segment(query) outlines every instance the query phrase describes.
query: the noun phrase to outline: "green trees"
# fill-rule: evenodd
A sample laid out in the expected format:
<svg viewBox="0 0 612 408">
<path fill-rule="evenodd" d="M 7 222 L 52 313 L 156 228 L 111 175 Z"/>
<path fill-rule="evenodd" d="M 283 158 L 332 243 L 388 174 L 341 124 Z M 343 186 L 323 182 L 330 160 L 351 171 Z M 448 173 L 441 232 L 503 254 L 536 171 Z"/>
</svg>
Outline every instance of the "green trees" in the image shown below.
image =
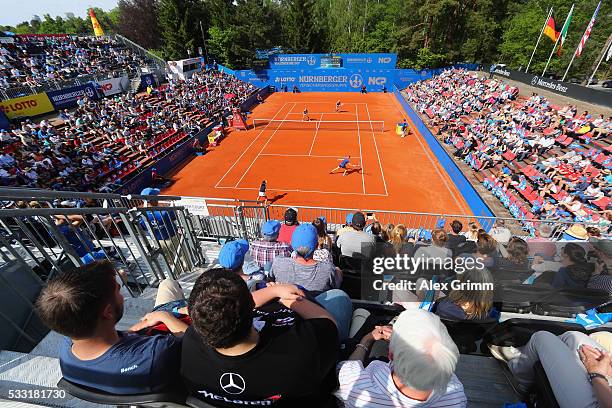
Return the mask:
<svg viewBox="0 0 612 408">
<path fill-rule="evenodd" d="M 196 55 L 198 47 L 206 48 L 210 57 L 232 68 L 246 68 L 257 67 L 266 61 L 257 61 L 255 51 L 280 46 L 286 52 L 302 53 L 349 52 L 394 52 L 398 54 L 400 66 L 420 68 L 436 67 L 455 62 L 491 62 L 504 63 L 513 68 L 526 67 L 549 7 L 553 5 L 555 19 L 560 27 L 572 3 L 576 5 L 565 48 L 559 57 L 554 55 L 549 71 L 563 74 L 599 0 L 550 0 L 545 3 L 539 0 L 120 0 L 117 8 L 108 12 L 96 9 L 98 19 L 106 33 L 118 32 L 148 48 L 155 48 L 165 59 L 178 59 Z M 604 0 L 596 24 L 582 56 L 575 61 L 568 77 L 586 75 L 612 30 L 612 3 Z M 4 29 L 20 33 L 92 33 L 88 16 L 67 18 L 46 16 L 39 22 L 35 20 Z M 541 72 L 552 48 L 552 42 L 544 36 L 535 55 L 530 72 Z"/>
<path fill-rule="evenodd" d="M 529 0 L 521 4 L 513 4 L 509 11 L 511 15 L 506 21 L 500 46 L 497 61 L 505 63 L 514 68 L 526 67 L 547 14 L 547 7 L 536 0 Z M 576 77 L 581 80 L 590 70 L 591 66 L 599 54 L 608 37 L 612 32 L 611 3 L 603 1 L 597 20 L 581 56 L 575 59 L 567 78 Z M 565 46 L 561 52 L 561 56 L 553 55 L 547 72 L 563 75 L 597 5 L 598 0 L 585 0 L 576 3 Z M 538 75 L 542 72 L 553 47 L 553 42 L 543 35 L 529 71 Z M 563 24 L 571 6 L 572 2 L 563 0 L 556 0 L 546 3 L 554 8 L 553 16 L 559 29 Z"/>
</svg>

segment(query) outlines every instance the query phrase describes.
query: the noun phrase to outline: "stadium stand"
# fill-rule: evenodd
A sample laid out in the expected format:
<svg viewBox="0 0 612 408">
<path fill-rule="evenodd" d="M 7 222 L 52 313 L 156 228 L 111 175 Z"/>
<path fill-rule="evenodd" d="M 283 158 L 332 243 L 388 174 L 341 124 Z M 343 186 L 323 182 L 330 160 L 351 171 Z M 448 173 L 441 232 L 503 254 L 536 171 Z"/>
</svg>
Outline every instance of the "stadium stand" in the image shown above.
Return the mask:
<svg viewBox="0 0 612 408">
<path fill-rule="evenodd" d="M 518 89 L 495 79 L 488 79 L 463 70 L 449 70 L 436 77 L 410 85 L 405 91 L 410 101 L 439 138 L 454 150 L 454 155 L 472 168 L 478 178 L 516 218 L 528 222 L 536 218 L 599 222 L 606 226 L 610 225 L 612 149 L 608 135 L 612 130 L 612 118 L 577 111 L 573 106 L 558 107 L 551 104 L 545 97 L 535 94 L 527 98 L 518 96 Z"/>
<path fill-rule="evenodd" d="M 22 86 L 35 87 L 41 86 L 50 81 L 63 81 L 80 77 L 86 75 L 96 75 L 121 70 L 131 73 L 137 72 L 138 68 L 151 62 L 148 58 L 135 53 L 124 45 L 111 37 L 71 36 L 30 36 L 22 37 L 16 36 L 14 43 L 3 43 L 0 47 L 0 88 L 6 88 Z"/>
<path fill-rule="evenodd" d="M 192 319 L 198 321 L 188 331 L 191 354 L 183 356 L 182 375 L 192 393 L 177 394 L 175 387 L 166 387 L 168 376 L 160 377 L 152 366 L 149 376 L 135 375 L 137 382 L 145 380 L 147 389 L 135 395 L 124 372 L 118 385 L 96 375 L 97 365 L 86 366 L 94 374 L 80 377 L 81 372 L 68 369 L 80 364 L 77 356 L 89 349 L 81 336 L 73 334 L 84 348 L 71 348 L 55 331 L 26 348 L 30 327 L 7 348 L 32 352 L 29 356 L 1 352 L 0 389 L 44 382 L 50 390 L 59 388 L 85 400 L 109 404 L 168 398 L 192 406 L 233 406 L 237 396 L 226 386 L 258 383 L 261 370 L 232 367 L 244 376 L 220 386 L 219 377 L 228 371 L 228 362 L 210 347 L 248 347 L 250 339 L 235 322 L 248 320 L 242 306 L 252 291 L 254 304 L 268 307 L 258 308 L 259 326 L 272 346 L 296 352 L 285 356 L 288 366 L 263 353 L 259 357 L 266 370 L 281 370 L 285 382 L 277 379 L 278 389 L 257 388 L 239 396 L 240 401 L 286 395 L 291 406 L 301 406 L 300 402 L 333 401 L 331 394 L 308 394 L 311 389 L 333 390 L 326 375 L 335 375 L 335 369 L 325 369 L 328 358 L 339 362 L 341 387 L 334 394 L 348 406 L 377 406 L 374 399 L 390 393 L 400 400 L 395 406 L 409 406 L 426 397 L 446 406 L 495 406 L 543 396 L 537 381 L 548 380 L 553 400 L 566 407 L 559 390 L 566 384 L 551 369 L 545 357 L 540 358 L 544 372 L 526 379 L 510 365 L 523 387 L 507 383 L 502 368 L 490 356 L 489 345 L 495 357 L 509 355 L 527 344 L 535 332 L 547 331 L 559 335 L 573 330 L 584 333 L 609 332 L 607 324 L 588 330 L 576 323 L 561 323 L 567 317 L 607 303 L 611 290 L 609 268 L 612 257 L 608 240 L 568 241 L 536 240 L 540 258 L 529 256 L 526 243 L 512 234 L 507 238 L 500 221 L 492 232 L 500 241 L 478 228 L 463 235 L 461 226 L 451 222 L 453 233 L 440 222 L 426 235 L 401 225 L 383 228 L 373 219 L 364 227 L 363 214 L 356 212 L 335 221 L 327 215 L 326 230 L 331 242 L 354 229 L 373 236 L 379 254 L 413 256 L 417 253 L 448 254 L 457 240 L 442 236 L 466 236 L 457 246 L 455 259 L 484 258 L 488 272 L 460 270 L 459 265 L 436 273 L 441 282 L 452 280 L 496 282 L 495 290 L 473 291 L 458 289 L 405 292 L 401 302 L 392 302 L 394 291 L 388 291 L 382 301 L 361 301 L 362 293 L 344 285 L 339 248 L 320 238 L 311 223 L 320 224 L 308 211 L 296 210 L 297 227 L 291 237 L 291 262 L 278 262 L 288 256 L 286 251 L 269 252 L 263 267 L 253 257 L 246 242 L 230 240 L 247 237 L 250 242 L 263 238 L 271 242 L 279 232 L 278 222 L 266 225 L 266 213 L 281 219 L 287 207 L 271 207 L 255 214 L 247 204 L 227 212 L 227 202 L 219 203 L 219 215 L 195 216 L 176 204 L 179 197 L 155 196 L 155 190 L 140 196 L 1 189 L 0 198 L 11 203 L 0 211 L 3 253 L 9 253 L 1 268 L 13 268 L 24 279 L 32 275 L 46 283 L 36 286 L 46 294 L 41 317 L 60 330 L 67 327 L 61 318 L 51 316 L 57 285 L 76 284 L 74 279 L 58 280 L 70 267 L 88 263 L 88 272 L 102 267 L 92 261 L 106 258 L 118 272 L 119 294 L 126 296 L 124 317 L 116 327 L 140 331 L 140 335 L 123 336 L 119 342 L 138 342 L 143 353 L 123 356 L 121 363 L 135 357 L 144 359 L 154 341 L 157 347 L 171 347 L 171 338 L 150 337 L 181 335 Z M 312 294 L 291 284 L 308 282 L 309 272 L 311 281 L 330 279 L 334 293 L 348 292 L 352 300 L 347 321 L 345 307 L 326 301 L 328 291 Z M 330 339 L 325 345 L 336 344 L 335 336 L 344 339 L 340 348 L 318 347 L 320 376 L 313 376 L 308 352 L 299 352 L 301 346 L 311 351 L 318 339 Z M 428 349 L 413 335 L 417 326 L 438 339 L 438 354 L 427 357 Z M 428 376 L 413 376 L 412 358 L 426 358 Z M 326 309 L 301 309 L 296 295 L 315 300 Z M 551 245 L 561 256 L 561 265 L 548 258 L 541 244 Z M 306 372 L 312 377 L 301 398 L 293 399 Z M 330 314 L 339 325 L 337 334 L 332 335 L 332 325 L 317 321 Z M 333 263 L 326 256 L 313 261 L 315 248 L 331 250 Z M 240 312 L 235 319 L 223 313 L 215 317 L 217 306 Z M 98 274 L 78 274 L 104 280 L 109 267 L 103 267 Z M 278 310 L 267 301 L 280 297 L 286 309 Z M 402 269 L 390 272 L 392 283 L 404 277 Z M 109 311 L 107 328 L 113 328 L 118 316 Z M 213 242 L 223 233 L 230 241 L 221 246 Z M 260 290 L 273 276 L 284 281 Z M 385 326 L 397 316 L 398 333 Z M 213 273 L 225 283 L 205 284 Z M 387 342 L 398 361 L 389 364 Z M 24 300 L 1 299 L 16 308 Z M 228 303 L 206 301 L 222 294 Z M 55 405 L 70 406 L 65 398 L 52 400 Z M 233 329 L 242 341 L 226 340 Z M 272 276 L 265 271 L 270 260 L 275 267 Z M 91 205 L 81 209 L 77 202 L 87 199 Z M 300 316 L 311 323 L 290 324 Z M 579 375 L 585 370 L 579 361 L 574 368 Z M 193 268 L 184 267 L 181 258 L 186 256 Z M 236 224 L 229 214 L 244 214 Z M 149 315 L 153 309 L 172 313 Z M 604 286 L 595 285 L 594 279 L 603 278 Z M 394 381 L 377 381 L 393 374 Z M 292 347 L 280 345 L 293 338 Z M 116 366 L 131 371 L 132 364 Z M 538 316 L 543 320 L 516 318 Z M 25 292 L 33 300 L 38 293 Z M 201 375 L 213 369 L 216 375 Z M 93 285 L 100 291 L 106 284 Z M 24 378 L 27 364 L 30 378 Z M 88 285 L 87 277 L 78 284 Z"/>
<path fill-rule="evenodd" d="M 0 160 L 0 184 L 6 186 L 23 186 L 61 190 L 110 192 L 119 187 L 128 179 L 205 128 L 208 124 L 244 101 L 256 88 L 233 77 L 216 71 L 207 71 L 195 74 L 188 82 L 170 82 L 148 93 L 129 93 L 96 101 L 83 97 L 75 110 L 61 112 L 58 120 L 42 120 L 39 124 L 25 119 L 18 128 L 8 131 L 0 131 L 0 142 L 3 153 Z M 232 99 L 225 98 L 225 94 L 234 94 Z"/>
</svg>

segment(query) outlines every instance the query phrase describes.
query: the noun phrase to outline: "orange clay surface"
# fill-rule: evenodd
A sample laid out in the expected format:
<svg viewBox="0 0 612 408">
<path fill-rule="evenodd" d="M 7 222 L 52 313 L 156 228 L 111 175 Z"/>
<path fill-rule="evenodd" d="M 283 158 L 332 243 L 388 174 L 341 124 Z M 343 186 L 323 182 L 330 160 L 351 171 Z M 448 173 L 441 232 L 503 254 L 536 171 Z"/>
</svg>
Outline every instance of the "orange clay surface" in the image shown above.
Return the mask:
<svg viewBox="0 0 612 408">
<path fill-rule="evenodd" d="M 276 204 L 423 212 L 454 214 L 471 214 L 469 207 L 420 134 L 415 132 L 413 125 L 407 138 L 400 138 L 395 131 L 396 124 L 408 117 L 393 94 L 374 93 L 365 95 L 357 93 L 274 93 L 261 104 L 256 106 L 248 117 L 249 131 L 232 130 L 216 147 L 211 147 L 205 155 L 194 158 L 174 174 L 175 183 L 162 193 L 169 195 L 256 200 L 262 179 L 268 182 L 268 198 Z M 362 171 L 355 169 L 346 176 L 341 173 L 329 174 L 346 154 L 351 156 L 351 164 L 362 167 Z M 311 121 L 348 121 L 340 124 L 321 124 L 318 130 L 315 123 L 302 123 L 302 111 L 307 107 Z M 299 122 L 263 122 L 252 129 L 253 119 L 295 120 Z M 355 121 L 384 121 L 384 132 L 381 124 L 359 123 Z M 343 103 L 339 113 L 334 112 L 337 99 Z"/>
</svg>

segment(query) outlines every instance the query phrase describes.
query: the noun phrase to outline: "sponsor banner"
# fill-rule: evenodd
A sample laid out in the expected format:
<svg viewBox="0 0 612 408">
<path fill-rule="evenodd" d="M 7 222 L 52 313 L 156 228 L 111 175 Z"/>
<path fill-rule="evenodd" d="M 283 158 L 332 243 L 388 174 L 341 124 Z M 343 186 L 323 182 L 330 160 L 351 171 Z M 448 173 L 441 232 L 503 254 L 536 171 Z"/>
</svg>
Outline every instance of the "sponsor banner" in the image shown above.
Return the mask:
<svg viewBox="0 0 612 408">
<path fill-rule="evenodd" d="M 3 112 L 4 111 L 0 110 L 0 130 L 10 130 L 10 124 L 9 120 Z"/>
<path fill-rule="evenodd" d="M 139 86 L 139 90 L 141 91 L 145 91 L 149 85 L 153 87 L 157 85 L 156 84 L 155 78 L 153 74 L 150 73 L 148 74 L 141 75 L 141 81 Z"/>
<path fill-rule="evenodd" d="M 210 216 L 205 199 L 201 198 L 183 198 L 180 200 L 172 202 L 174 206 L 183 206 L 192 214 L 204 216 Z"/>
<path fill-rule="evenodd" d="M 105 96 L 109 96 L 114 95 L 128 89 L 129 85 L 129 80 L 128 76 L 123 76 L 119 78 L 112 78 L 98 82 L 100 89 Z"/>
<path fill-rule="evenodd" d="M 383 87 L 389 89 L 392 85 L 395 78 L 395 69 L 365 69 L 361 70 L 339 69 L 328 69 L 324 70 L 268 70 L 269 84 L 275 87 L 278 91 L 282 91 L 285 86 L 290 93 L 295 85 L 300 92 L 316 91 L 325 92 L 359 92 L 364 84 L 369 92 L 377 92 L 382 91 Z"/>
<path fill-rule="evenodd" d="M 608 107 L 612 107 L 612 93 L 606 91 L 583 86 L 576 84 L 564 82 L 523 72 L 512 70 L 505 67 L 498 67 L 493 71 L 497 76 L 514 80 L 561 95 L 587 102 L 602 105 Z"/>
<path fill-rule="evenodd" d="M 14 38 L 12 37 L 0 37 L 0 43 L 14 43 Z"/>
<path fill-rule="evenodd" d="M 343 68 L 352 69 L 381 68 L 394 69 L 397 62 L 397 55 L 389 53 L 375 53 L 371 54 L 277 54 L 269 56 L 269 69 L 330 69 Z"/>
<path fill-rule="evenodd" d="M 77 101 L 85 96 L 91 99 L 98 99 L 98 96 L 94 86 L 91 82 L 87 84 L 71 87 L 56 91 L 51 91 L 47 92 L 48 97 L 56 110 L 71 108 L 77 105 Z"/>
<path fill-rule="evenodd" d="M 46 93 L 38 93 L 40 94 L 29 95 L 17 98 L 1 101 L 0 102 L 0 111 L 2 111 L 7 118 L 12 119 L 24 117 L 34 116 L 50 112 L 55 109 Z"/>
</svg>

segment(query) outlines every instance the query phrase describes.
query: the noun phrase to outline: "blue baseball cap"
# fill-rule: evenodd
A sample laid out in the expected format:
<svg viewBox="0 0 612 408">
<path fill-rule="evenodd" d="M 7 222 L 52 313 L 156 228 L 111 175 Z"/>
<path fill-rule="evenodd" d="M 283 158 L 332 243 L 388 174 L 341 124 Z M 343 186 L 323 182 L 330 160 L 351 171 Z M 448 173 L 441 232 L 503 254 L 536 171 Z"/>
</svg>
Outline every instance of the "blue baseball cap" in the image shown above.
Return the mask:
<svg viewBox="0 0 612 408">
<path fill-rule="evenodd" d="M 351 213 L 348 213 L 346 216 L 346 224 L 350 225 L 352 223 L 353 215 L 355 214 Z"/>
<path fill-rule="evenodd" d="M 249 249 L 249 245 L 247 241 L 243 239 L 225 243 L 219 252 L 218 261 L 221 266 L 228 269 L 235 270 L 243 265 L 245 256 Z"/>
<path fill-rule="evenodd" d="M 140 195 L 159 195 L 160 191 L 159 189 L 155 188 L 150 188 L 150 187 L 142 190 Z"/>
<path fill-rule="evenodd" d="M 314 251 L 318 245 L 318 240 L 317 231 L 315 227 L 311 224 L 300 224 L 294 231 L 292 235 L 292 245 L 293 249 L 298 250 L 298 248 L 304 247 L 309 248 L 309 252 L 305 254 L 305 258 L 310 258 Z"/>
<path fill-rule="evenodd" d="M 274 220 L 270 220 L 263 224 L 262 229 L 262 234 L 265 236 L 274 236 L 278 235 L 281 227 L 281 223 L 278 221 Z"/>
</svg>

